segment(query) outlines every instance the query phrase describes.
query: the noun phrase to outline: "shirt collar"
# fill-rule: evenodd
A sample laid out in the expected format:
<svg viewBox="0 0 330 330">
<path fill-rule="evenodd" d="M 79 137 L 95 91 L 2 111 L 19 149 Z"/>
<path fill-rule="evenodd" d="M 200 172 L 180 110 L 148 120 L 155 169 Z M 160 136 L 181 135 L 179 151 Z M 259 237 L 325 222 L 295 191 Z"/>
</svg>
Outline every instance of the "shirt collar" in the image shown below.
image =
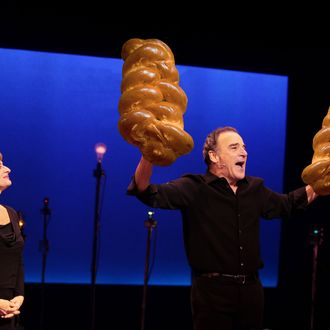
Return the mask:
<svg viewBox="0 0 330 330">
<path fill-rule="evenodd" d="M 227 181 L 224 177 L 219 177 L 208 171 L 203 175 L 203 176 L 206 183 L 209 184 L 217 180 L 224 182 L 228 182 Z M 249 183 L 248 177 L 244 177 L 244 178 L 238 181 L 237 184 L 238 186 L 244 183 Z"/>
</svg>

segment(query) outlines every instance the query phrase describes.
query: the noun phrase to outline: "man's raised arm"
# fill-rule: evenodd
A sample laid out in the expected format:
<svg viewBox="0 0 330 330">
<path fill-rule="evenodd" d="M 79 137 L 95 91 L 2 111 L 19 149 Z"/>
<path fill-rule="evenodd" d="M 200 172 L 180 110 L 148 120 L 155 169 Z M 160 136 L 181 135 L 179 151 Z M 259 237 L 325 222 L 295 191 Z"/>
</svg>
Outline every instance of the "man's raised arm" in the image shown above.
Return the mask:
<svg viewBox="0 0 330 330">
<path fill-rule="evenodd" d="M 150 183 L 150 179 L 152 175 L 152 163 L 151 163 L 142 156 L 138 165 L 135 172 L 134 176 L 136 187 L 140 192 L 146 190 Z"/>
</svg>

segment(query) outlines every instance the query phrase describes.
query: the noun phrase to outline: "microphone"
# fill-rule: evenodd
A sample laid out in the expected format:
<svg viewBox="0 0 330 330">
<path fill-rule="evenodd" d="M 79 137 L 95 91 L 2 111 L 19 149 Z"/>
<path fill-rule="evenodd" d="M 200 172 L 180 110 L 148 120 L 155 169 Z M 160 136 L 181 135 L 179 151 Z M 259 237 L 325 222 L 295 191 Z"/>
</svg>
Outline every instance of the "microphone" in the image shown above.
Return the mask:
<svg viewBox="0 0 330 330">
<path fill-rule="evenodd" d="M 43 200 L 43 203 L 45 207 L 48 207 L 49 202 L 49 198 L 47 197 L 46 196 Z"/>
<path fill-rule="evenodd" d="M 105 152 L 106 154 L 107 149 L 106 145 L 103 143 L 97 143 L 95 146 L 95 150 L 97 158 L 97 160 L 99 163 L 102 162 Z"/>
<path fill-rule="evenodd" d="M 106 145 L 103 143 L 97 143 L 95 146 L 95 150 L 97 158 L 97 166 L 95 170 L 94 171 L 94 176 L 100 179 L 104 174 L 104 172 L 101 165 L 105 152 L 106 154 L 107 149 Z"/>
<path fill-rule="evenodd" d="M 43 200 L 43 206 L 42 210 L 41 210 L 44 215 L 50 215 L 51 213 L 49 206 L 49 198 L 47 197 L 46 196 Z"/>
</svg>

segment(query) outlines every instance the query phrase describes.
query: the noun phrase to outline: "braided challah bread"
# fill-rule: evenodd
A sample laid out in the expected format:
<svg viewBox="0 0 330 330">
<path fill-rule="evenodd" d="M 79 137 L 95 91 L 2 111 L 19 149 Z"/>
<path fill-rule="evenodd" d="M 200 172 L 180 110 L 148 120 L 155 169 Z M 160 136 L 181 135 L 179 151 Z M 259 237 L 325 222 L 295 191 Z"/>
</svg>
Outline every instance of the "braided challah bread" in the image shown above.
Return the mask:
<svg viewBox="0 0 330 330">
<path fill-rule="evenodd" d="M 171 164 L 180 156 L 188 153 L 192 150 L 194 143 L 192 137 L 184 129 L 183 118 L 187 105 L 187 97 L 185 93 L 179 86 L 179 74 L 176 68 L 173 53 L 165 43 L 156 39 L 131 39 L 123 44 L 121 56 L 125 60 L 122 70 L 121 96 L 119 102 L 119 110 L 120 116 L 118 127 L 121 134 L 126 141 L 140 148 L 142 154 L 147 160 L 156 165 L 166 166 Z"/>
<path fill-rule="evenodd" d="M 320 195 L 330 195 L 330 106 L 328 112 L 323 120 L 322 124 L 322 128 L 316 134 L 313 139 L 313 146 L 314 154 L 312 159 L 312 163 L 303 170 L 302 174 L 302 178 L 305 183 L 311 185 L 316 193 Z"/>
</svg>

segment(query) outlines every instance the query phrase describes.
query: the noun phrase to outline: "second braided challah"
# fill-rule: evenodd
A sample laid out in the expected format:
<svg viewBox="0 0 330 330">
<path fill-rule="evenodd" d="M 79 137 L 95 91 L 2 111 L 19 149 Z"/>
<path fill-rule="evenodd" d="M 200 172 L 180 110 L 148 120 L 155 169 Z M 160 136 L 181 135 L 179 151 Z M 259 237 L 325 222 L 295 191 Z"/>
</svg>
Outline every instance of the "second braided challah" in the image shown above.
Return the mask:
<svg viewBox="0 0 330 330">
<path fill-rule="evenodd" d="M 121 134 L 126 141 L 140 148 L 141 152 L 145 158 L 154 164 L 163 166 L 170 165 L 180 156 L 188 153 L 192 150 L 194 143 L 192 138 L 184 129 L 183 117 L 187 106 L 187 96 L 179 84 L 179 75 L 175 65 L 173 53 L 165 43 L 157 39 L 130 39 L 123 45 L 121 57 L 125 60 L 122 71 L 121 96 L 119 102 L 119 110 L 120 116 L 118 127 Z"/>
<path fill-rule="evenodd" d="M 328 112 L 324 118 L 322 123 L 322 127 L 315 135 L 313 139 L 313 146 L 314 154 L 312 159 L 312 163 L 303 170 L 302 174 L 302 178 L 305 183 L 311 185 L 316 193 L 320 195 L 330 195 L 330 106 Z"/>
</svg>

